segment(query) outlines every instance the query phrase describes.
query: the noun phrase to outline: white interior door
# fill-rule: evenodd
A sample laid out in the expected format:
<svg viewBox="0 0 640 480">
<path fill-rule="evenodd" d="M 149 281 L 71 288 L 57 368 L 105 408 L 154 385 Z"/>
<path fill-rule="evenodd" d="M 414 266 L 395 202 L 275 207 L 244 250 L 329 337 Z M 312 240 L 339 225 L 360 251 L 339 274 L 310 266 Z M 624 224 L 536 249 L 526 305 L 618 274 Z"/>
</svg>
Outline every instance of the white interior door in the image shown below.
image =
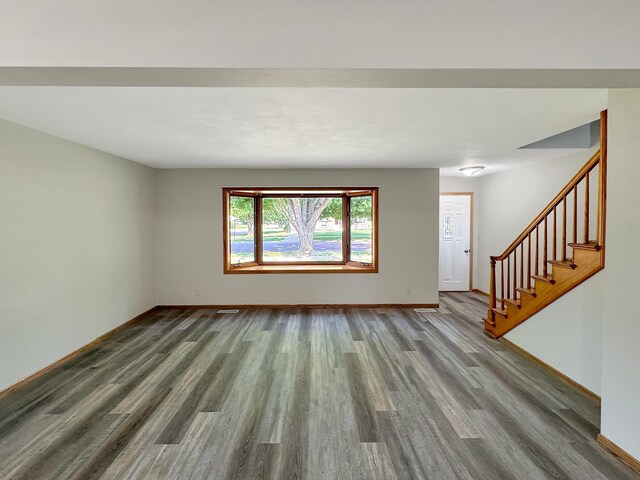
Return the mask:
<svg viewBox="0 0 640 480">
<path fill-rule="evenodd" d="M 470 258 L 471 252 L 470 225 L 470 195 L 440 195 L 440 230 L 439 253 L 439 291 L 469 291 L 470 283 Z"/>
</svg>

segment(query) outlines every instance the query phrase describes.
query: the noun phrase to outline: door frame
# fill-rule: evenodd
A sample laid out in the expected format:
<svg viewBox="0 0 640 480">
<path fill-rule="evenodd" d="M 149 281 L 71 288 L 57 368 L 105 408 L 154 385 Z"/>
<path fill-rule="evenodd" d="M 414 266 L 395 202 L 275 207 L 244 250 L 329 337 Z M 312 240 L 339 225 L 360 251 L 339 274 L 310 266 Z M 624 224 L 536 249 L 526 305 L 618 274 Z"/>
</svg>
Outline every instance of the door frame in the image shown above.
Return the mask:
<svg viewBox="0 0 640 480">
<path fill-rule="evenodd" d="M 440 196 L 470 196 L 470 245 L 469 268 L 469 292 L 473 292 L 473 262 L 475 246 L 474 243 L 474 192 L 440 192 Z"/>
</svg>

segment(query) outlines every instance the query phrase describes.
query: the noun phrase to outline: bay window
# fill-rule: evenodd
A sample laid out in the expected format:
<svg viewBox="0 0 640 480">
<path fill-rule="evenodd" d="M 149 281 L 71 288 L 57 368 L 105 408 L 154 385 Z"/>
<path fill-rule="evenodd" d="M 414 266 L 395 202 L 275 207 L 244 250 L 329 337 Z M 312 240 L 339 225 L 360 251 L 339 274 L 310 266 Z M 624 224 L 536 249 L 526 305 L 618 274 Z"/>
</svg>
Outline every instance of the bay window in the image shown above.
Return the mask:
<svg viewBox="0 0 640 480">
<path fill-rule="evenodd" d="M 377 273 L 377 214 L 378 188 L 290 188 L 253 188 L 223 188 L 224 222 L 224 272 L 230 273 Z"/>
</svg>

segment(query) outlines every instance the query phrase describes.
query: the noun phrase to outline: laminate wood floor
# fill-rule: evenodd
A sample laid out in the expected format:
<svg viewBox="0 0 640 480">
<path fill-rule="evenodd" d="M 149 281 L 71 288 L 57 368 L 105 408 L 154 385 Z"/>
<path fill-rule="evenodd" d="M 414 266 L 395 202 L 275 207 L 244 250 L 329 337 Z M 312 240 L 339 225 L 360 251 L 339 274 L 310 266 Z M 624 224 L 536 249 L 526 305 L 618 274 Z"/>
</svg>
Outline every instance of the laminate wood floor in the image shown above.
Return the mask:
<svg viewBox="0 0 640 480">
<path fill-rule="evenodd" d="M 504 345 L 483 335 L 481 317 L 486 311 L 486 302 L 473 294 L 443 294 L 438 313 L 418 313 L 408 309 L 243 310 L 236 314 L 220 314 L 207 310 L 161 310 L 0 401 L 0 479 L 166 478 L 171 479 L 231 478 L 324 479 L 450 479 L 629 479 L 638 477 L 596 443 L 600 411 L 587 397 Z"/>
</svg>

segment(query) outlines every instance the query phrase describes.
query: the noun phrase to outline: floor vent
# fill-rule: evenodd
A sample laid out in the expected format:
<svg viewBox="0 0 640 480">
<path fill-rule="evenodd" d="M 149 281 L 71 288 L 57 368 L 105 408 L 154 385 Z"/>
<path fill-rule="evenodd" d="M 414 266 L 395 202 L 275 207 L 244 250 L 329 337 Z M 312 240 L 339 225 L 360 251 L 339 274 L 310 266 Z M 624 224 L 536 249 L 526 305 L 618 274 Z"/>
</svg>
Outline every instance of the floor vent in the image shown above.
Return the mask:
<svg viewBox="0 0 640 480">
<path fill-rule="evenodd" d="M 239 312 L 239 309 L 222 309 L 217 311 L 218 314 L 234 314 Z"/>
<path fill-rule="evenodd" d="M 433 308 L 415 308 L 414 311 L 418 313 L 433 313 L 437 312 L 437 310 Z"/>
</svg>

